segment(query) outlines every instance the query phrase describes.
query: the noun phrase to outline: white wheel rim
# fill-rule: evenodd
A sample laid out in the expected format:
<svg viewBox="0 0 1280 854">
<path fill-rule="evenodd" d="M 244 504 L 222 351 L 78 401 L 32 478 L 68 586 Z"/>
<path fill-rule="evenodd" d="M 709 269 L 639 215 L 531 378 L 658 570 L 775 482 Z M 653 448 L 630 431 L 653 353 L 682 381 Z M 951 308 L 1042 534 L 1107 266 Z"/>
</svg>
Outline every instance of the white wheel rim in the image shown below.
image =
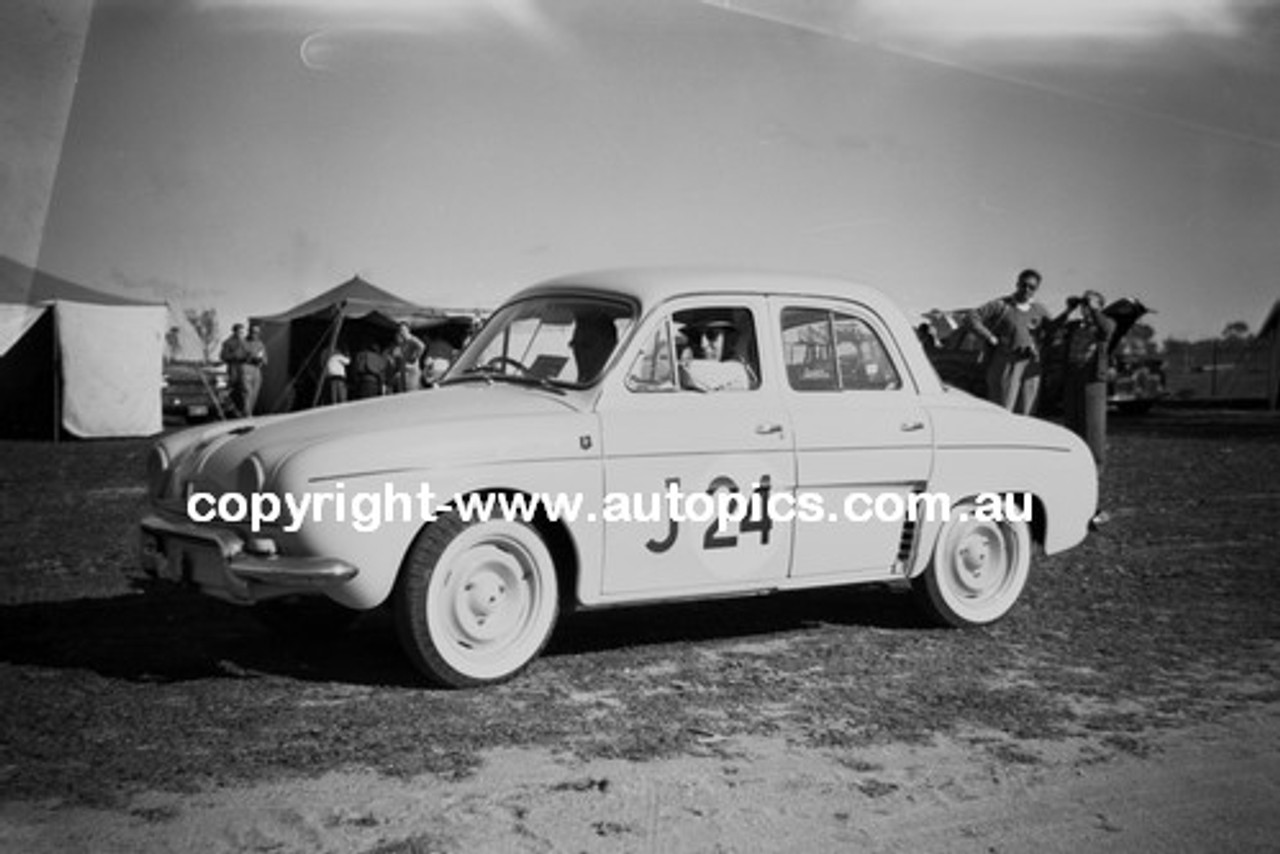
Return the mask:
<svg viewBox="0 0 1280 854">
<path fill-rule="evenodd" d="M 519 525 L 513 530 L 505 524 L 473 528 L 463 532 L 444 550 L 427 591 L 427 627 L 436 650 L 450 667 L 469 677 L 481 679 L 501 678 L 519 669 L 537 653 L 550 630 L 555 612 L 557 591 L 550 555 L 535 534 Z"/>
<path fill-rule="evenodd" d="M 1002 616 L 1016 601 L 1026 581 L 1029 565 L 1029 538 L 1024 526 L 1010 526 L 990 521 L 972 520 L 952 522 L 944 531 L 938 546 L 936 571 L 939 591 L 949 607 L 960 617 L 974 623 L 990 622 Z"/>
</svg>

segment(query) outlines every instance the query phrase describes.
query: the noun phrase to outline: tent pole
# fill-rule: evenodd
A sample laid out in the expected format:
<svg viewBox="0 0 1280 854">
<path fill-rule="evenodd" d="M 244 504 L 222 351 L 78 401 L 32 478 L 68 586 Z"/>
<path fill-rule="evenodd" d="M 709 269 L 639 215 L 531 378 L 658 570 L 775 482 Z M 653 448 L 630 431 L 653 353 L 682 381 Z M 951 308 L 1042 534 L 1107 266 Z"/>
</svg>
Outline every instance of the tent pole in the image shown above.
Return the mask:
<svg viewBox="0 0 1280 854">
<path fill-rule="evenodd" d="M 344 323 L 346 302 L 344 301 L 340 306 L 332 327 L 328 345 L 325 350 L 320 365 L 320 381 L 317 383 L 310 408 L 316 408 L 319 404 L 320 398 L 327 380 L 327 370 L 328 362 L 336 349 L 339 335 Z"/>
<path fill-rule="evenodd" d="M 297 370 L 293 372 L 292 365 L 292 358 L 288 361 L 289 367 L 287 371 L 287 381 L 278 399 L 272 403 L 271 409 L 274 413 L 281 403 L 285 401 L 297 385 L 299 377 L 301 377 L 322 346 L 325 339 L 322 335 L 322 340 L 313 347 L 303 358 Z M 290 340 L 292 337 L 292 321 L 289 321 L 290 327 Z M 329 336 L 327 329 L 323 336 Z"/>
<path fill-rule="evenodd" d="M 217 390 L 216 384 L 211 388 L 205 369 L 212 361 L 209 357 L 204 340 L 191 317 L 184 314 L 184 318 L 192 331 L 200 342 L 200 354 L 201 358 L 199 370 L 199 374 L 202 385 L 213 404 L 219 421 L 226 421 L 227 417 Z"/>
</svg>

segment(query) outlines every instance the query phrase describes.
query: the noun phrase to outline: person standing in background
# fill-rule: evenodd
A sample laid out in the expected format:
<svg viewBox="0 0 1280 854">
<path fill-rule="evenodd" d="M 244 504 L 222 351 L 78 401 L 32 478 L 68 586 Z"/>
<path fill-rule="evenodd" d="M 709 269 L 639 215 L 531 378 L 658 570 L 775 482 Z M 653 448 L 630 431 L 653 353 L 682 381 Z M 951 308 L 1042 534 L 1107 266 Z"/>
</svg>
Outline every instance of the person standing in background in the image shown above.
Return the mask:
<svg viewBox="0 0 1280 854">
<path fill-rule="evenodd" d="M 260 328 L 255 324 L 249 327 L 248 335 L 244 342 L 247 356 L 242 367 L 244 382 L 245 415 L 250 416 L 254 414 L 262 385 L 262 368 L 267 362 L 267 353 L 261 338 Z"/>
<path fill-rule="evenodd" d="M 967 318 L 968 325 L 988 343 L 986 378 L 988 398 L 1008 410 L 1028 415 L 1034 412 L 1041 376 L 1039 334 L 1042 326 L 1051 318 L 1046 308 L 1034 299 L 1042 281 L 1040 273 L 1032 268 L 1019 273 L 1013 294 L 992 300 L 970 313 Z"/>
<path fill-rule="evenodd" d="M 434 388 L 449 370 L 457 354 L 453 347 L 445 340 L 437 338 L 426 341 L 426 352 L 422 361 L 423 368 L 422 383 L 425 388 Z"/>
<path fill-rule="evenodd" d="M 325 376 L 325 400 L 329 405 L 344 403 L 348 401 L 348 383 L 347 372 L 351 361 L 343 346 L 334 349 L 326 363 Z"/>
<path fill-rule="evenodd" d="M 358 349 L 352 365 L 354 398 L 358 400 L 376 397 L 383 394 L 383 386 L 388 363 L 374 341 L 365 341 Z"/>
<path fill-rule="evenodd" d="M 229 394 L 229 417 L 236 418 L 244 417 L 250 413 L 247 407 L 247 389 L 244 369 L 249 357 L 249 352 L 245 338 L 245 324 L 237 323 L 232 326 L 232 334 L 222 343 L 219 358 L 227 366 L 227 378 Z"/>
<path fill-rule="evenodd" d="M 394 373 L 392 385 L 396 393 L 421 390 L 421 361 L 426 349 L 424 343 L 412 333 L 406 323 L 402 322 L 397 327 L 396 338 L 391 354 Z"/>
<path fill-rule="evenodd" d="M 1082 296 L 1068 298 L 1066 312 L 1054 323 L 1065 322 L 1066 361 L 1064 377 L 1063 400 L 1065 425 L 1087 442 L 1092 452 L 1100 474 L 1105 464 L 1106 440 L 1107 375 L 1109 364 L 1108 346 L 1116 322 L 1103 313 L 1104 298 L 1097 290 L 1088 290 Z"/>
</svg>

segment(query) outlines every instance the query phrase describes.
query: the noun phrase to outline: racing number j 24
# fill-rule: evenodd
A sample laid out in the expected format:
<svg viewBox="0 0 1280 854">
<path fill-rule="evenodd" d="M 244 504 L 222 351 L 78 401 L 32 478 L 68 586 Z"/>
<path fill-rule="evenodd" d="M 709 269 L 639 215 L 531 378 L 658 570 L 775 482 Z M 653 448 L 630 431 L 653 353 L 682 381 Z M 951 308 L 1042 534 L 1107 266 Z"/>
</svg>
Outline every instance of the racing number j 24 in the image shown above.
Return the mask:
<svg viewBox="0 0 1280 854">
<path fill-rule="evenodd" d="M 666 478 L 663 491 L 668 498 L 668 532 L 662 540 L 650 539 L 644 544 L 649 551 L 656 554 L 666 553 L 676 543 L 680 532 L 680 523 L 695 515 L 700 522 L 710 518 L 703 533 L 702 542 L 704 550 L 737 547 L 740 535 L 758 534 L 761 546 L 768 544 L 773 523 L 771 515 L 767 510 L 771 487 L 770 477 L 766 473 L 755 485 L 749 498 L 742 498 L 740 488 L 732 478 L 722 475 L 713 479 L 704 493 L 709 499 L 703 507 L 712 513 L 693 512 L 691 497 L 686 498 L 685 513 L 676 513 L 676 500 L 680 495 L 680 478 Z M 727 531 L 726 522 L 738 520 L 738 534 Z"/>
</svg>

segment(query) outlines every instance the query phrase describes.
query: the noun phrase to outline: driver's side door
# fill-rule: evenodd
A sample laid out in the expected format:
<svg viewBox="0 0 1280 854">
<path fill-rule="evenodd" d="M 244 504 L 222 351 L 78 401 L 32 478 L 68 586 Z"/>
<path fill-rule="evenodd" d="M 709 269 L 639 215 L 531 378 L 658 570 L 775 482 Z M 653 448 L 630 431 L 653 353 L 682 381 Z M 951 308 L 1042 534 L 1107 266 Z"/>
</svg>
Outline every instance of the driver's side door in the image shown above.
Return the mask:
<svg viewBox="0 0 1280 854">
<path fill-rule="evenodd" d="M 630 507 L 632 519 L 605 519 L 603 599 L 640 599 L 765 588 L 786 577 L 790 562 L 792 525 L 772 522 L 764 507 L 770 495 L 795 490 L 792 427 L 778 395 L 780 378 L 761 369 L 761 356 L 773 345 L 765 322 L 766 304 L 760 297 L 733 296 L 709 305 L 705 299 L 676 301 L 639 330 L 600 397 L 598 412 L 602 429 L 605 493 Z M 752 377 L 753 386 L 708 392 L 691 389 L 680 382 L 682 318 L 694 316 L 705 317 L 717 313 L 738 323 L 739 355 Z M 751 506 L 740 519 L 724 520 L 705 512 L 734 493 Z"/>
</svg>

